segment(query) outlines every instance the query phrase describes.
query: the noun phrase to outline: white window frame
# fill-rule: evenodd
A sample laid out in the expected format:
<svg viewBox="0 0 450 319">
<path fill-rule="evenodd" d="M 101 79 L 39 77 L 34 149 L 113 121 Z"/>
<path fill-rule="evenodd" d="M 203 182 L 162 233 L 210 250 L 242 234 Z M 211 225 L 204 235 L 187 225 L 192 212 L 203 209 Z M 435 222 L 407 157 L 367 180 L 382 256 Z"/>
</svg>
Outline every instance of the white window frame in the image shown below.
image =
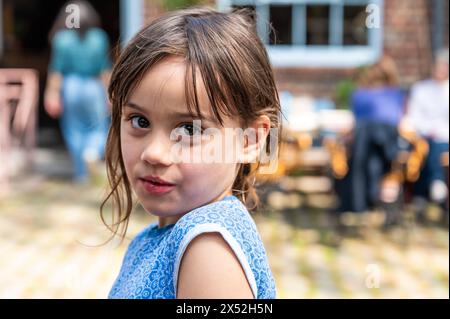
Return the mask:
<svg viewBox="0 0 450 319">
<path fill-rule="evenodd" d="M 383 24 L 384 0 L 216 0 L 219 11 L 229 11 L 233 5 L 254 5 L 256 9 L 257 22 L 257 31 L 267 48 L 268 53 L 272 63 L 275 67 L 333 68 L 352 68 L 374 63 L 379 60 L 383 50 Z M 374 4 L 378 6 L 380 17 L 380 28 L 368 28 L 368 45 L 356 45 L 350 46 L 342 44 L 343 32 L 343 5 L 366 5 Z M 306 45 L 306 6 L 315 4 L 330 5 L 330 45 Z M 268 45 L 268 39 L 269 35 L 267 21 L 269 21 L 269 6 L 276 4 L 292 5 L 292 45 Z"/>
</svg>

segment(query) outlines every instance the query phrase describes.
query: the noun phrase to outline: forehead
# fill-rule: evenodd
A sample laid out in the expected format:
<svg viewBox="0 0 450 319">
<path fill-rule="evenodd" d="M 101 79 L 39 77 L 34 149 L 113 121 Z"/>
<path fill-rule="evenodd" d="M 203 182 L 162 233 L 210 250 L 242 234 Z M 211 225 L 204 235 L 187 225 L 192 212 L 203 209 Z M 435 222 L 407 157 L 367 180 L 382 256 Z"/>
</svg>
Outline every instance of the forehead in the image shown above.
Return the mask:
<svg viewBox="0 0 450 319">
<path fill-rule="evenodd" d="M 144 107 L 150 112 L 162 111 L 166 114 L 173 112 L 188 111 L 185 96 L 185 78 L 186 66 L 183 57 L 170 56 L 155 64 L 149 69 L 131 95 L 128 102 L 136 104 Z M 199 102 L 201 113 L 206 116 L 211 117 L 212 113 L 211 107 L 209 101 L 203 82 L 199 76 L 197 76 L 196 83 Z"/>
</svg>

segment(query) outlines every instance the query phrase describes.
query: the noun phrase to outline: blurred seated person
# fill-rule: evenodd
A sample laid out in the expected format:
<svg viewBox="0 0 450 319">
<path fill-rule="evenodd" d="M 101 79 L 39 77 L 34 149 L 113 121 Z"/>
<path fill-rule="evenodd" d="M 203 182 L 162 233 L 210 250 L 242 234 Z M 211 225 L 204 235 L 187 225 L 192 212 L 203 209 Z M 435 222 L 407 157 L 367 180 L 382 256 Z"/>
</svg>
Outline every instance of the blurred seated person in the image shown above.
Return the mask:
<svg viewBox="0 0 450 319">
<path fill-rule="evenodd" d="M 410 98 L 408 103 L 407 114 L 402 124 L 403 129 L 412 129 L 426 139 L 429 144 L 429 152 L 418 181 L 414 188 L 414 193 L 419 196 L 429 199 L 437 203 L 444 203 L 448 196 L 448 188 L 446 183 L 448 176 L 445 176 L 444 169 L 441 162 L 443 155 L 449 152 L 449 48 L 438 51 L 434 59 L 431 78 L 414 84 L 411 89 Z"/>
<path fill-rule="evenodd" d="M 363 69 L 357 77 L 357 82 L 358 88 L 352 93 L 350 102 L 352 111 L 357 122 L 367 121 L 392 125 L 397 126 L 400 122 L 404 114 L 406 98 L 406 93 L 404 89 L 399 86 L 399 78 L 397 68 L 394 61 L 388 56 L 384 56 L 379 62 L 367 68 Z"/>
<path fill-rule="evenodd" d="M 396 158 L 398 151 L 397 141 L 398 137 L 398 125 L 403 115 L 406 101 L 406 93 L 399 85 L 399 79 L 395 63 L 390 57 L 385 56 L 375 64 L 361 70 L 357 77 L 358 88 L 352 93 L 350 102 L 355 121 L 354 136 L 350 153 L 348 174 L 341 181 L 337 181 L 336 190 L 340 199 L 339 211 L 363 212 L 372 208 L 380 202 L 380 187 L 383 176 L 390 171 L 392 162 Z M 394 194 L 389 197 L 397 197 L 398 189 L 393 189 Z"/>
</svg>

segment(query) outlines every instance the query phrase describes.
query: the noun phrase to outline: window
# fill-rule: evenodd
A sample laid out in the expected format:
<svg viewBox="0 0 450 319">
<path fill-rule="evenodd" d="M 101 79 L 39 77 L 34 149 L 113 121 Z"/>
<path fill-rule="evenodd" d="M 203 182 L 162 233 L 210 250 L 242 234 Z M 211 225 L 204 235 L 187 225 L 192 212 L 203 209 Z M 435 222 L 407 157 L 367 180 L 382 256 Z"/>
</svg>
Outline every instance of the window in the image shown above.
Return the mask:
<svg viewBox="0 0 450 319">
<path fill-rule="evenodd" d="M 292 5 L 270 5 L 269 10 L 270 20 L 274 29 L 274 33 L 269 38 L 269 45 L 282 44 L 287 44 L 292 45 Z"/>
<path fill-rule="evenodd" d="M 356 67 L 375 62 L 382 53 L 382 20 L 384 0 L 216 0 L 220 10 L 226 11 L 230 8 L 248 8 L 253 11 L 257 30 L 262 40 L 267 46 L 268 51 L 272 64 L 277 67 Z M 370 15 L 376 15 L 377 25 L 369 27 L 365 26 Z M 272 28 L 267 25 L 269 21 Z"/>
<path fill-rule="evenodd" d="M 367 29 L 365 25 L 366 17 L 366 6 L 345 6 L 344 9 L 344 21 L 343 19 L 344 26 L 343 45 L 368 45 L 368 34 Z"/>
<path fill-rule="evenodd" d="M 330 5 L 307 5 L 306 8 L 306 45 L 328 45 L 329 41 L 329 19 Z"/>
</svg>

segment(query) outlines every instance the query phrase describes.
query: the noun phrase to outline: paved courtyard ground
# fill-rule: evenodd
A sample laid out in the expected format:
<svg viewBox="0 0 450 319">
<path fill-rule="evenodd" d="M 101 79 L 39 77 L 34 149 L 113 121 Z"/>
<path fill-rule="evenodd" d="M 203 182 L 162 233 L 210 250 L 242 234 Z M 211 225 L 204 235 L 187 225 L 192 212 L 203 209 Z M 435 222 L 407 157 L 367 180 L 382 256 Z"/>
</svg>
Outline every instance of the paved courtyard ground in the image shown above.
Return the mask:
<svg viewBox="0 0 450 319">
<path fill-rule="evenodd" d="M 267 191 L 263 197 L 268 204 L 263 211 L 254 216 L 267 249 L 271 266 L 275 276 L 279 298 L 449 298 L 449 229 L 436 223 L 425 226 L 413 224 L 384 231 L 370 223 L 351 228 L 345 232 L 338 232 L 334 229 L 332 216 L 319 206 L 330 200 L 325 194 L 300 194 L 290 191 Z M 117 274 L 128 240 L 121 245 L 116 242 L 101 245 L 109 236 L 99 217 L 99 205 L 104 194 L 101 183 L 74 186 L 64 174 L 47 174 L 52 168 L 51 164 L 37 173 L 17 178 L 12 181 L 10 194 L 0 200 L 0 298 L 105 298 Z M 155 219 L 137 208 L 130 223 L 128 236 L 131 237 Z M 301 203 L 317 203 L 316 209 L 304 209 Z M 290 208 L 276 206 L 283 201 L 293 204 Z M 48 159 L 43 158 L 41 163 L 48 163 Z M 61 173 L 67 168 L 59 167 Z"/>
</svg>

